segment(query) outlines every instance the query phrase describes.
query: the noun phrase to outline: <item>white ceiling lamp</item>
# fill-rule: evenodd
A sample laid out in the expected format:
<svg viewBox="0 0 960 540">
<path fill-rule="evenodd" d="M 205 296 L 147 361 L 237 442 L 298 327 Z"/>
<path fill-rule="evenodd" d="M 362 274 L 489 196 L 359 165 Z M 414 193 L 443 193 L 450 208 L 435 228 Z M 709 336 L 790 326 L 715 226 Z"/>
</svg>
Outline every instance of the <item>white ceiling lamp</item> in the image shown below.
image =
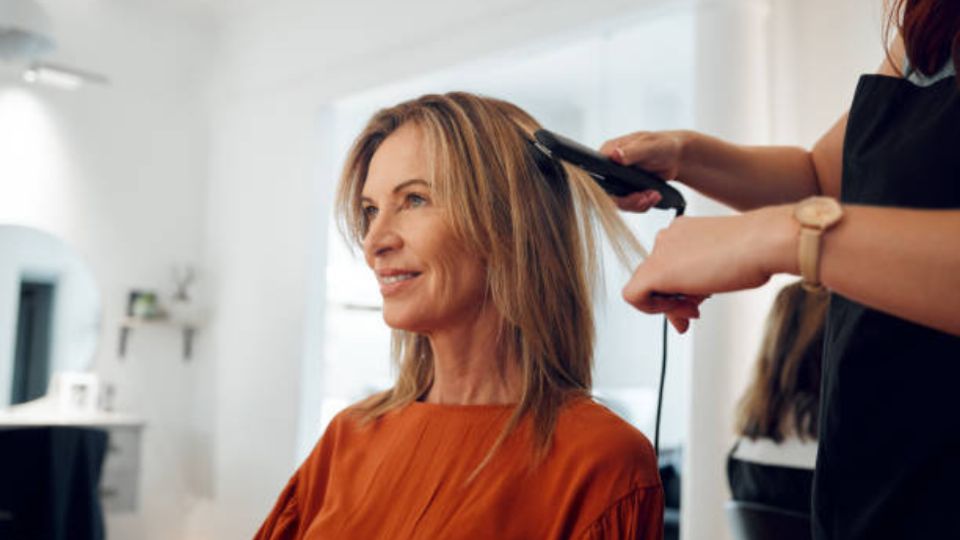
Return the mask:
<svg viewBox="0 0 960 540">
<path fill-rule="evenodd" d="M 41 84 L 69 90 L 74 90 L 86 84 L 108 84 L 108 79 L 102 75 L 70 67 L 40 61 L 39 58 L 55 49 L 56 44 L 52 37 L 52 22 L 46 11 L 34 0 L 0 0 L 0 60 L 26 67 L 21 76 L 26 82 Z"/>
<path fill-rule="evenodd" d="M 26 82 L 46 85 L 68 90 L 74 90 L 85 84 L 108 84 L 108 79 L 103 75 L 49 63 L 34 62 L 23 72 L 23 78 Z"/>
<path fill-rule="evenodd" d="M 0 0 L 0 59 L 7 61 L 30 61 L 53 50 L 55 43 L 52 37 L 52 25 L 49 17 L 42 7 L 33 0 Z"/>
</svg>

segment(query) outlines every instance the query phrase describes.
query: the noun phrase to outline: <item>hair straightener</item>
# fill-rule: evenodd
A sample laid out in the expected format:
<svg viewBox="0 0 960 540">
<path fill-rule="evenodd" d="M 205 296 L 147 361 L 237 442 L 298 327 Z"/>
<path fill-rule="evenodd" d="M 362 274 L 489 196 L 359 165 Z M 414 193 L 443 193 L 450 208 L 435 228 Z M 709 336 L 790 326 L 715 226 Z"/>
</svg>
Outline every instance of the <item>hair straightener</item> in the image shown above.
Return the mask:
<svg viewBox="0 0 960 540">
<path fill-rule="evenodd" d="M 582 169 L 590 176 L 609 194 L 615 196 L 624 196 L 636 192 L 655 189 L 661 196 L 661 200 L 654 207 L 664 209 L 675 209 L 675 216 L 683 215 L 687 203 L 681 193 L 657 175 L 636 167 L 629 167 L 618 164 L 596 151 L 561 135 L 542 129 L 536 131 L 534 145 L 542 152 L 552 158 L 568 162 Z M 656 412 L 654 442 L 655 452 L 659 457 L 659 438 L 664 384 L 667 358 L 667 339 L 668 323 L 664 315 L 663 330 L 662 359 Z"/>
<path fill-rule="evenodd" d="M 661 200 L 654 207 L 663 209 L 675 209 L 677 215 L 683 215 L 686 203 L 681 193 L 658 176 L 640 168 L 624 166 L 614 162 L 605 156 L 590 148 L 561 135 L 542 129 L 535 132 L 535 145 L 542 151 L 551 157 L 565 161 L 579 167 L 592 177 L 608 194 L 620 197 L 639 191 L 656 190 L 661 196 Z"/>
</svg>

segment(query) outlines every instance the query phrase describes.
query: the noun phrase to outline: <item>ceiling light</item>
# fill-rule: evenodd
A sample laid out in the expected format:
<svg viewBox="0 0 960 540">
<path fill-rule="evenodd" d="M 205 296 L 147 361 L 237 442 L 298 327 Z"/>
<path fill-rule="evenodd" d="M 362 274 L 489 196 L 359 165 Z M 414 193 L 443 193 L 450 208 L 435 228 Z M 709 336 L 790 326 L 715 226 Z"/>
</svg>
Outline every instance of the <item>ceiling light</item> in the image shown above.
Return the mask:
<svg viewBox="0 0 960 540">
<path fill-rule="evenodd" d="M 74 90 L 85 84 L 108 84 L 108 79 L 102 75 L 47 63 L 34 62 L 23 72 L 23 79 L 29 83 L 43 84 L 63 89 Z"/>
</svg>

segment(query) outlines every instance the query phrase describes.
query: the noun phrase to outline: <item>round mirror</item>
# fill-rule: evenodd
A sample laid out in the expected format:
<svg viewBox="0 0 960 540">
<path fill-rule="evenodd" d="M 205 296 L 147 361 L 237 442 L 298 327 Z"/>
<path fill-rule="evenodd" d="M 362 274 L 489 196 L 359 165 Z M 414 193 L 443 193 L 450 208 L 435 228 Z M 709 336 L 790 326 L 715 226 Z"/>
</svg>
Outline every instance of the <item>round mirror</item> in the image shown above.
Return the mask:
<svg viewBox="0 0 960 540">
<path fill-rule="evenodd" d="M 86 371 L 92 363 L 100 328 L 100 293 L 89 268 L 62 240 L 45 232 L 23 226 L 0 225 L 0 345 L 0 408 L 38 398 L 45 395 L 51 374 L 60 371 Z"/>
</svg>

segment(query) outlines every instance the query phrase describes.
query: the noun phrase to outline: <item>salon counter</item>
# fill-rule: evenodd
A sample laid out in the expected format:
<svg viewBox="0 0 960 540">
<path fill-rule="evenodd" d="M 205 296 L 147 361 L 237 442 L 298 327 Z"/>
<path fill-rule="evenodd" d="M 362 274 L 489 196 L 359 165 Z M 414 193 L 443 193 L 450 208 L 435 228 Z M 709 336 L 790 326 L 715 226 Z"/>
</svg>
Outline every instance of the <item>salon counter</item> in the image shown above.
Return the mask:
<svg viewBox="0 0 960 540">
<path fill-rule="evenodd" d="M 138 505 L 141 445 L 142 432 L 145 425 L 143 421 L 133 416 L 101 412 L 90 414 L 55 414 L 45 411 L 19 410 L 15 407 L 0 412 L 0 430 L 52 427 L 69 427 L 103 429 L 107 434 L 107 446 L 100 478 L 99 495 L 104 511 L 114 513 L 135 511 Z"/>
</svg>

